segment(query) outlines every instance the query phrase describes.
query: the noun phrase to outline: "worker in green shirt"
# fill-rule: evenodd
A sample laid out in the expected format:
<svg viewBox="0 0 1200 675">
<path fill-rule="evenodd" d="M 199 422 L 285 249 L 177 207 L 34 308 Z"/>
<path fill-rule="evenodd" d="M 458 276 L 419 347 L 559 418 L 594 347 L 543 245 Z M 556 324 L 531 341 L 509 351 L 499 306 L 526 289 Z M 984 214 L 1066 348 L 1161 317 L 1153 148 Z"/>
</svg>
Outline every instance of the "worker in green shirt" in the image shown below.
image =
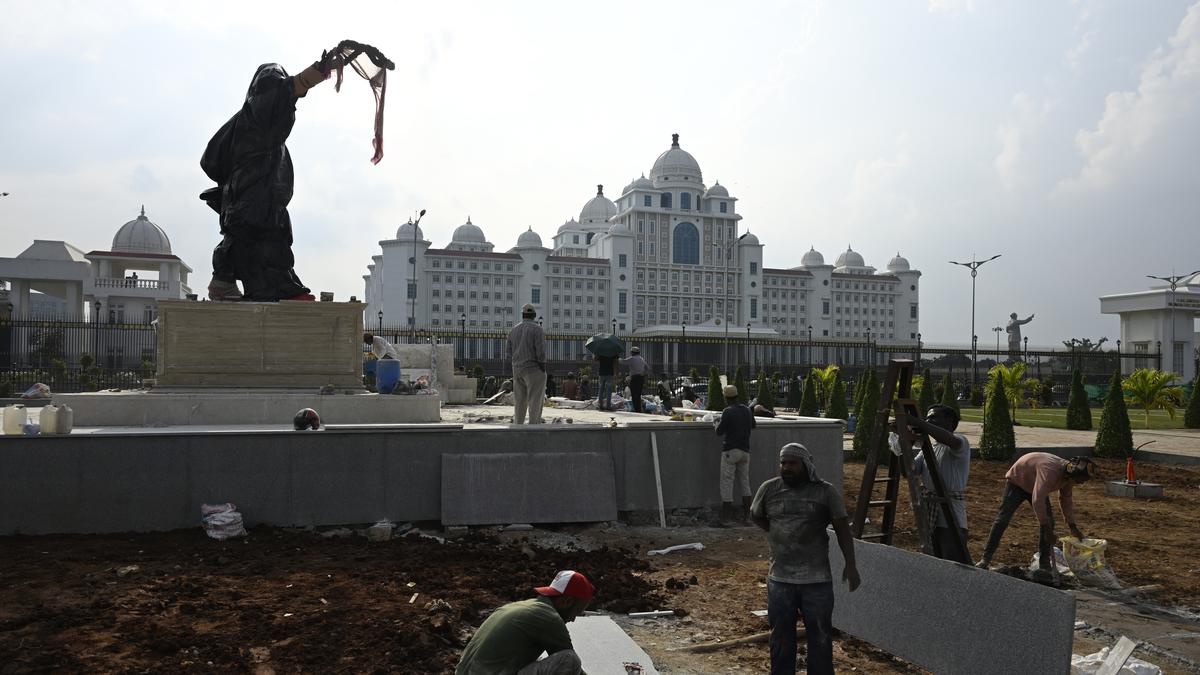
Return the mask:
<svg viewBox="0 0 1200 675">
<path fill-rule="evenodd" d="M 584 575 L 575 571 L 566 570 L 558 572 L 551 585 L 534 589 L 539 594 L 536 598 L 506 604 L 495 611 L 484 621 L 465 648 L 454 675 L 582 675 L 581 662 L 573 647 L 566 623 L 571 622 L 586 609 L 594 593 L 594 586 Z M 536 660 L 545 651 L 548 658 Z"/>
</svg>

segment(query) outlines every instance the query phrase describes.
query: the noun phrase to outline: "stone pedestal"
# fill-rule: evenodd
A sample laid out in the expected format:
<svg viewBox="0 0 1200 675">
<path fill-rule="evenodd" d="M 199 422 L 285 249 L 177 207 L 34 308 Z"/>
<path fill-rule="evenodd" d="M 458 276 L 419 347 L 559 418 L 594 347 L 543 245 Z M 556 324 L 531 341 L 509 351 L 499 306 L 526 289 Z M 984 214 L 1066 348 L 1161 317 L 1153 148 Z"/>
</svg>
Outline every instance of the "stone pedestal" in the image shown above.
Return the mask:
<svg viewBox="0 0 1200 675">
<path fill-rule="evenodd" d="M 316 389 L 331 384 L 337 389 L 362 391 L 362 303 L 280 301 L 276 303 L 227 302 L 204 302 L 163 300 L 158 303 L 157 358 L 157 386 L 168 388 L 283 388 Z"/>
<path fill-rule="evenodd" d="M 1110 481 L 1105 483 L 1105 493 L 1110 496 L 1152 499 L 1153 498 L 1162 498 L 1165 494 L 1161 484 L 1148 483 L 1144 482 L 1133 483 L 1129 483 L 1125 481 Z"/>
</svg>

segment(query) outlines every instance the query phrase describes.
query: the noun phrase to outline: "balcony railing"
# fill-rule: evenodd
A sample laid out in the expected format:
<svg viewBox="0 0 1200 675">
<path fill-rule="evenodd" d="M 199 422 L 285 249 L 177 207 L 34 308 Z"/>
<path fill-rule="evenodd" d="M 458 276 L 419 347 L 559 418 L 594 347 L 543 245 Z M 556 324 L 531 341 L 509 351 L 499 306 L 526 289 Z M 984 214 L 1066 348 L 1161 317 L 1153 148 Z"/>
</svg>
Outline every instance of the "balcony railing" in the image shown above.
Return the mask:
<svg viewBox="0 0 1200 675">
<path fill-rule="evenodd" d="M 168 290 L 170 286 L 169 282 L 159 280 L 123 278 L 98 278 L 94 280 L 96 288 L 120 288 L 135 289 L 158 290 Z"/>
</svg>

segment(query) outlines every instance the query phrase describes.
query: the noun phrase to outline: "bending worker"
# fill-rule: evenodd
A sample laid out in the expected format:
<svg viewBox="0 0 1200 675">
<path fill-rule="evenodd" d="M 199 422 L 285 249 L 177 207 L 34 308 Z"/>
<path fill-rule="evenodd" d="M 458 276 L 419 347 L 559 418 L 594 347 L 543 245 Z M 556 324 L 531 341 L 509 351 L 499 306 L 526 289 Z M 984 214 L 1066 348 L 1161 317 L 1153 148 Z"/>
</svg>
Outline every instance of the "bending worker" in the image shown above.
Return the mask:
<svg viewBox="0 0 1200 675">
<path fill-rule="evenodd" d="M 384 338 L 380 336 L 376 336 L 369 332 L 363 332 L 363 343 L 369 346 L 371 351 L 377 359 L 398 359 L 398 355 L 393 345 Z"/>
<path fill-rule="evenodd" d="M 1090 479 L 1089 468 L 1093 461 L 1086 457 L 1076 457 L 1069 460 L 1044 452 L 1032 452 L 1019 457 L 1006 474 L 1007 481 L 1000 508 L 992 527 L 983 555 L 977 566 L 987 568 L 1014 513 L 1022 502 L 1030 502 L 1040 526 L 1039 551 L 1039 570 L 1048 573 L 1051 569 L 1051 552 L 1056 539 L 1049 495 L 1057 490 L 1063 515 L 1073 536 L 1083 540 L 1083 535 L 1075 521 L 1073 498 L 1073 485 L 1082 483 Z"/>
<path fill-rule="evenodd" d="M 506 604 L 495 611 L 485 620 L 468 643 L 454 675 L 581 675 L 581 660 L 575 652 L 566 625 L 585 611 L 594 593 L 594 586 L 582 573 L 567 570 L 558 572 L 551 585 L 534 589 L 539 595 L 535 598 Z M 547 659 L 537 660 L 543 651 L 548 653 Z"/>
</svg>

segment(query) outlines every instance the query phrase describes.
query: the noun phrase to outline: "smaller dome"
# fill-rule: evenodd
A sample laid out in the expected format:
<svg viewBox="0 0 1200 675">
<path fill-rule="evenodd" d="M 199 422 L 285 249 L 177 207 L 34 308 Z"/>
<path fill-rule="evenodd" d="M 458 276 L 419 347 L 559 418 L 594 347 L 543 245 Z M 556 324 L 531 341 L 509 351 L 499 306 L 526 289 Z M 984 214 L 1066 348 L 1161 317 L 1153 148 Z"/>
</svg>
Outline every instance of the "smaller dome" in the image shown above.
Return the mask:
<svg viewBox="0 0 1200 675">
<path fill-rule="evenodd" d="M 481 228 L 473 224 L 469 216 L 466 223 L 455 229 L 452 236 L 452 243 L 486 243 L 486 238 Z"/>
<path fill-rule="evenodd" d="M 171 247 L 169 239 L 162 229 L 146 217 L 143 205 L 140 215 L 135 219 L 124 224 L 114 236 L 111 248 L 112 252 L 123 253 L 145 253 L 165 255 L 171 255 Z"/>
<path fill-rule="evenodd" d="M 704 197 L 708 198 L 715 197 L 728 197 L 729 193 L 725 187 L 720 185 L 718 181 L 704 193 Z"/>
<path fill-rule="evenodd" d="M 528 230 L 520 235 L 517 242 L 517 248 L 542 248 L 542 241 L 539 235 L 530 228 Z"/>
<path fill-rule="evenodd" d="M 816 248 L 810 246 L 810 251 L 805 253 L 800 264 L 804 267 L 811 267 L 822 266 L 825 264 L 822 254 L 814 249 Z"/>
<path fill-rule="evenodd" d="M 652 181 L 642 174 L 639 178 L 635 179 L 623 189 L 623 194 L 631 191 L 640 189 L 645 190 L 650 190 L 654 189 L 653 181 Z"/>
<path fill-rule="evenodd" d="M 744 236 L 740 238 L 739 243 L 741 245 L 760 245 L 759 239 L 753 233 L 747 232 Z"/>
<path fill-rule="evenodd" d="M 629 236 L 632 234 L 630 229 L 624 222 L 617 222 L 610 227 L 608 231 L 609 236 Z"/>
<path fill-rule="evenodd" d="M 570 219 L 562 224 L 557 230 L 557 234 L 561 234 L 565 232 L 579 230 L 579 224 L 574 218 L 570 218 Z"/>
<path fill-rule="evenodd" d="M 890 272 L 902 272 L 910 270 L 910 265 L 908 260 L 903 257 L 897 252 L 896 256 L 888 262 L 887 269 Z"/>
<path fill-rule="evenodd" d="M 407 223 L 403 224 L 397 229 L 396 240 L 424 240 L 424 236 L 418 225 L 414 224 L 411 219 Z"/>
<path fill-rule="evenodd" d="M 836 267 L 865 267 L 865 262 L 861 254 L 854 251 L 848 246 L 847 250 L 838 257 L 835 263 Z"/>
<path fill-rule="evenodd" d="M 616 214 L 618 210 L 614 202 L 610 200 L 603 195 L 603 185 L 597 185 L 597 194 L 585 204 L 581 212 L 579 219 L 581 223 L 587 223 L 606 222 L 611 217 Z"/>
</svg>

